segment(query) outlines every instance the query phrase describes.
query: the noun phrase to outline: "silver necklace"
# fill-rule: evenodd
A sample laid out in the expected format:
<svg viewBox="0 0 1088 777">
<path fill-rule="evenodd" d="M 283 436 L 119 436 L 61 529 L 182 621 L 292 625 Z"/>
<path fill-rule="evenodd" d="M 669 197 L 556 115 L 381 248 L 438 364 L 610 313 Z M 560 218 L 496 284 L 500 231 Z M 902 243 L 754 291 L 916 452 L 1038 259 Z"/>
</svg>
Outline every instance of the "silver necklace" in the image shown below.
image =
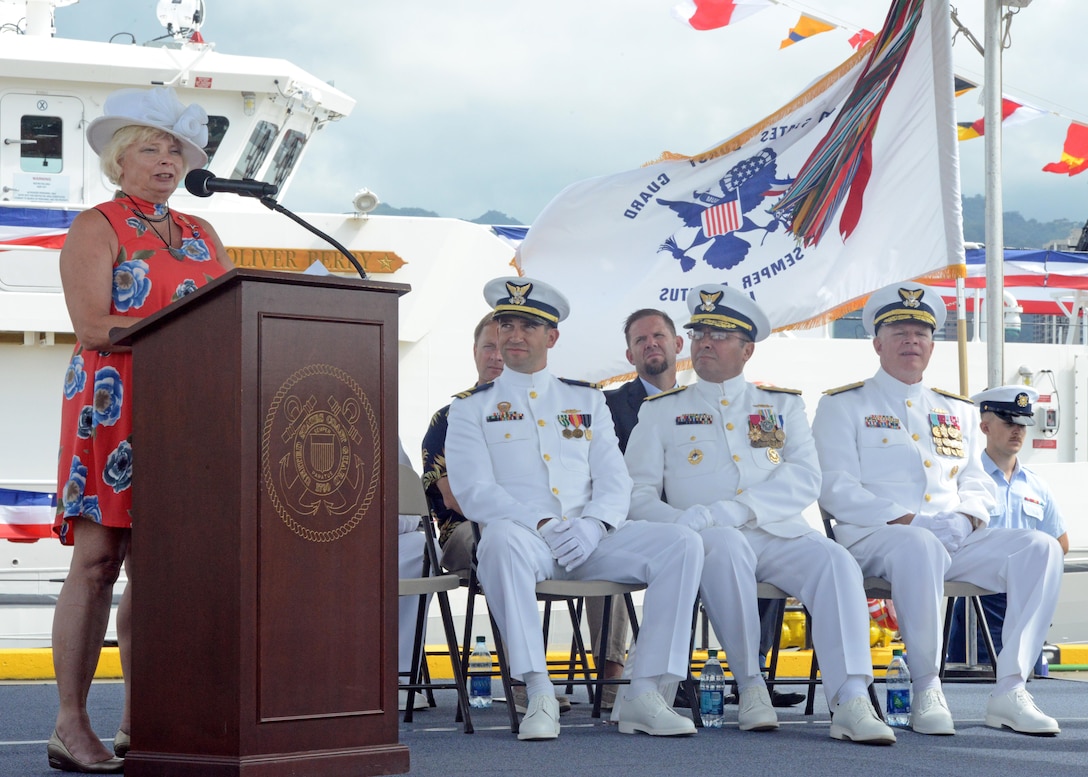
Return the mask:
<svg viewBox="0 0 1088 777">
<path fill-rule="evenodd" d="M 122 192 L 131 204 L 131 208 L 139 218 L 150 224 L 152 230 L 160 240 L 169 253 L 176 259 L 180 261 L 184 259 L 184 256 L 180 250 L 172 246 L 172 222 L 170 210 L 168 205 L 165 206 L 165 211 L 161 216 L 152 218 L 148 216 L 141 210 L 132 197 L 126 193 Z M 154 225 L 166 221 L 167 232 L 167 236 L 165 239 Z"/>
</svg>

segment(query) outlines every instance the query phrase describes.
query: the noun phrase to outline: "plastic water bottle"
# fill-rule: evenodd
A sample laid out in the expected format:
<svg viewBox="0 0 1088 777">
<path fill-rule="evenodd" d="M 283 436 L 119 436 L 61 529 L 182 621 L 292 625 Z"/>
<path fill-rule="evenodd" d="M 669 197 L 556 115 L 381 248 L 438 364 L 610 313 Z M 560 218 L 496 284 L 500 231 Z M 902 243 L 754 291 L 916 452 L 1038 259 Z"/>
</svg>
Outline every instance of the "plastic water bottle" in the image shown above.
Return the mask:
<svg viewBox="0 0 1088 777">
<path fill-rule="evenodd" d="M 492 657 L 485 640 L 485 636 L 477 636 L 475 646 L 469 658 L 469 696 L 470 706 L 474 708 L 488 708 L 492 706 L 491 678 L 492 668 Z"/>
<path fill-rule="evenodd" d="M 724 712 L 725 680 L 723 670 L 717 656 L 718 651 L 714 649 L 708 649 L 708 657 L 701 672 L 699 684 L 700 713 L 705 727 L 721 728 L 723 724 Z"/>
<path fill-rule="evenodd" d="M 885 680 L 887 692 L 886 715 L 888 725 L 895 727 L 909 727 L 911 706 L 911 681 L 909 671 L 901 649 L 894 649 L 893 658 L 886 671 Z"/>
</svg>

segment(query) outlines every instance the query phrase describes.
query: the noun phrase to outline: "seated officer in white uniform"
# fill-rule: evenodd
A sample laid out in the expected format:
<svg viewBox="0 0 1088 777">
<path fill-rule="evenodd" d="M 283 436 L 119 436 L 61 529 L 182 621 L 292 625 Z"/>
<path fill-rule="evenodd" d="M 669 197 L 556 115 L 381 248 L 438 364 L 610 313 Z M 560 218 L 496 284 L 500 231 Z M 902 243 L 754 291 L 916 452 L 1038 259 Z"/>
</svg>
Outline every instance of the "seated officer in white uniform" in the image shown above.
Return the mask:
<svg viewBox="0 0 1088 777">
<path fill-rule="evenodd" d="M 993 480 L 997 491 L 997 512 L 990 517 L 990 528 L 1013 528 L 1038 530 L 1056 538 L 1064 554 L 1068 552 L 1069 542 L 1064 519 L 1047 483 L 1019 461 L 1018 455 L 1028 437 L 1027 428 L 1035 425 L 1033 407 L 1039 396 L 1035 389 L 1024 385 L 1008 385 L 985 390 L 971 397 L 979 408 L 981 420 L 980 429 L 986 439 L 982 459 L 983 468 Z M 997 593 L 980 597 L 995 649 L 1000 652 L 1007 601 L 1006 593 Z M 965 641 L 966 632 L 964 599 L 958 599 L 955 606 L 949 641 L 948 660 L 963 662 L 966 657 Z M 980 623 L 977 659 L 981 662 L 990 660 L 981 637 Z M 1035 672 L 1040 674 L 1043 670 L 1041 656 L 1036 662 Z"/>
<path fill-rule="evenodd" d="M 911 728 L 923 734 L 954 735 L 954 724 L 938 678 L 944 580 L 965 582 L 1007 593 L 1008 607 L 1003 646 L 997 661 L 997 682 L 986 707 L 985 725 L 1032 734 L 1057 734 L 1058 723 L 1038 709 L 1024 685 L 1046 634 L 1056 606 L 1062 570 L 1061 551 L 1056 541 L 1040 532 L 986 528 L 995 507 L 993 482 L 982 468 L 978 413 L 969 399 L 926 387 L 921 381 L 934 349 L 933 332 L 943 327 L 947 311 L 935 289 L 908 281 L 873 292 L 862 312 L 881 366 L 873 378 L 826 392 L 815 413 L 813 429 L 824 479 L 819 504 L 835 518 L 835 538 L 854 555 L 865 574 L 890 580 L 913 685 Z"/>
<path fill-rule="evenodd" d="M 659 685 L 686 677 L 691 613 L 697 591 L 703 556 L 697 535 L 685 528 L 626 522 L 631 486 L 602 392 L 589 384 L 555 378 L 547 369 L 548 350 L 559 340 L 558 324 L 569 314 L 569 303 L 556 289 L 542 282 L 517 277 L 493 279 L 485 287 L 484 296 L 495 311 L 505 368 L 499 378 L 456 397 L 450 407 L 446 449 L 449 484 L 466 517 L 481 525 L 482 535 L 477 551 L 478 574 L 507 649 L 512 674 L 525 680 L 529 710 L 520 724 L 519 739 L 554 739 L 559 734 L 559 709 L 549 676 L 535 593 L 536 582 L 546 579 L 604 580 L 645 585 L 642 626 L 618 723 L 619 732 L 670 736 L 696 733 L 691 720 L 676 713 L 657 690 Z"/>
<path fill-rule="evenodd" d="M 878 717 L 866 693 L 872 677 L 867 603 L 858 566 L 844 549 L 809 526 L 801 514 L 819 496 L 820 470 L 800 392 L 748 383 L 742 373 L 758 342 L 771 333 L 767 317 L 745 293 L 719 285 L 703 285 L 688 291 L 693 366 L 699 382 L 651 397 L 643 402 L 624 457 L 634 483 L 630 518 L 689 527 L 698 532 L 706 552 L 700 590 L 709 618 L 724 646 L 739 692 L 739 726 L 741 730 L 775 730 L 779 725 L 758 662 L 760 628 L 756 592 L 757 580 L 769 582 L 801 600 L 812 613 L 813 640 L 833 712 L 830 733 L 833 738 L 876 744 L 894 744 L 896 735 Z"/>
</svg>

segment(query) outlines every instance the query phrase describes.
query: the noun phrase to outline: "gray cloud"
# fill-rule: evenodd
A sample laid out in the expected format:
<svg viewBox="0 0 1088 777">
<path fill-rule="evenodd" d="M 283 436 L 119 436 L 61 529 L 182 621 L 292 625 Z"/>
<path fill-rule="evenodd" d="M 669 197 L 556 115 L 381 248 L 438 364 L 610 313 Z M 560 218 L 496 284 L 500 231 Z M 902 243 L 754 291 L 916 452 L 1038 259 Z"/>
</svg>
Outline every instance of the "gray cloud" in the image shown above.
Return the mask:
<svg viewBox="0 0 1088 777">
<path fill-rule="evenodd" d="M 565 186 L 579 179 L 634 168 L 668 149 L 691 154 L 726 138 L 776 109 L 806 84 L 850 54 L 845 34 L 836 30 L 781 51 L 778 46 L 798 11 L 776 7 L 731 28 L 697 34 L 669 17 L 672 0 L 555 0 L 545 4 L 502 0 L 404 0 L 400 2 L 309 0 L 210 0 L 203 36 L 221 52 L 286 58 L 352 95 L 359 102 L 351 116 L 328 127 L 314 142 L 284 204 L 297 210 L 348 210 L 351 192 L 366 185 L 392 205 L 422 207 L 450 216 L 473 218 L 492 208 L 528 222 Z M 1018 14 L 1012 26 L 1012 46 L 1005 54 L 1005 93 L 1087 123 L 1088 69 L 1082 67 L 1082 0 L 1040 0 Z M 1033 219 L 1088 218 L 1087 176 L 1070 178 L 1040 172 L 1043 165 L 1058 159 L 1068 120 L 1051 116 L 1005 131 L 1004 206 Z M 125 30 L 142 42 L 162 34 L 147 0 L 84 0 L 56 13 L 60 35 L 101 40 Z M 889 4 L 885 0 L 789 0 L 818 14 L 876 30 Z M 983 140 L 960 143 L 963 190 L 966 195 L 983 193 Z M 957 72 L 982 74 L 983 61 L 964 41 L 956 42 Z M 982 3 L 960 8 L 960 18 L 982 39 Z M 956 104 L 964 120 L 980 117 L 983 109 L 972 96 Z"/>
</svg>

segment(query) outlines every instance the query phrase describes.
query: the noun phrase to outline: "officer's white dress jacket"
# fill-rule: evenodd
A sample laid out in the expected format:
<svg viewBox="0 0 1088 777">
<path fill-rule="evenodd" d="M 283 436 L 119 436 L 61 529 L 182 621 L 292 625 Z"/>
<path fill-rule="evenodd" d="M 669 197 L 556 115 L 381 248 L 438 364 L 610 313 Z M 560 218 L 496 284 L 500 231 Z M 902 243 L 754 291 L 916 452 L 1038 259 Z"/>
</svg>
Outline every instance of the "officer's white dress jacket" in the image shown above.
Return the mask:
<svg viewBox="0 0 1088 777">
<path fill-rule="evenodd" d="M 817 455 L 802 399 L 793 392 L 750 384 L 742 375 L 721 383 L 698 382 L 686 388 L 663 393 L 643 402 L 624 457 L 634 483 L 630 518 L 674 522 L 684 509 L 697 504 L 709 506 L 718 501 L 739 503 L 748 509 L 747 527 L 756 527 L 778 537 L 796 537 L 814 531 L 800 514 L 818 498 L 821 478 Z M 767 420 L 783 433 L 782 448 L 755 447 L 753 427 Z M 663 490 L 668 502 L 661 501 Z"/>
<path fill-rule="evenodd" d="M 601 391 L 586 383 L 561 381 L 546 369 L 529 375 L 507 369 L 493 381 L 455 398 L 450 407 L 446 449 L 449 484 L 466 517 L 486 527 L 489 522 L 507 519 L 519 522 L 535 530 L 539 522 L 550 517 L 571 518 L 590 516 L 616 529 L 627 519 L 631 484 L 617 441 L 610 412 Z"/>
<path fill-rule="evenodd" d="M 947 511 L 962 512 L 985 524 L 995 508 L 992 482 L 980 464 L 983 446 L 977 409 L 965 398 L 934 391 L 920 383 L 907 385 L 881 370 L 863 384 L 832 391 L 820 399 L 812 426 L 823 474 L 823 485 L 819 500 L 821 507 L 834 516 L 836 540 L 848 547 L 898 517 L 910 513 L 931 515 Z M 949 439 L 933 430 L 942 424 L 948 429 L 957 429 L 962 445 L 953 448 L 938 442 Z"/>
</svg>

